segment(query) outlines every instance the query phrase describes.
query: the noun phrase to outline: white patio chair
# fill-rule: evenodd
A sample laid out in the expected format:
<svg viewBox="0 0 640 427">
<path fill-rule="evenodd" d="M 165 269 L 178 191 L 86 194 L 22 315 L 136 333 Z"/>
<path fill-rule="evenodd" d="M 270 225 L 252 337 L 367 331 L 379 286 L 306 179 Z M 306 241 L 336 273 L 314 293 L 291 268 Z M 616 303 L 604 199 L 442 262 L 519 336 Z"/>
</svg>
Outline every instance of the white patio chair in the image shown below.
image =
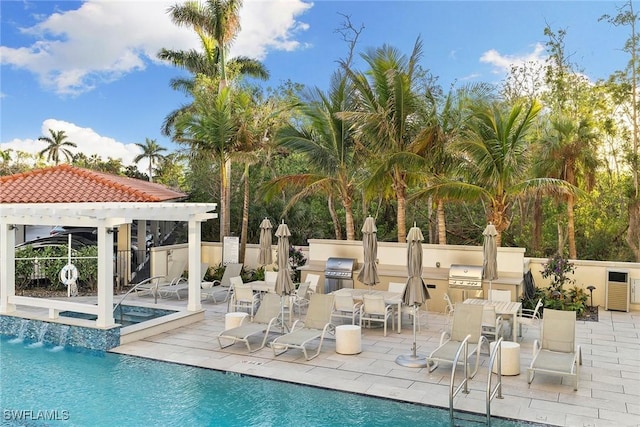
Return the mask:
<svg viewBox="0 0 640 427">
<path fill-rule="evenodd" d="M 522 309 L 520 314 L 517 317 L 517 321 L 519 329 L 518 337 L 522 337 L 522 326 L 532 327 L 536 327 L 538 330 L 538 338 L 540 335 L 540 329 L 541 325 L 540 310 L 543 306 L 542 299 L 539 299 L 534 309 Z"/>
<path fill-rule="evenodd" d="M 383 297 L 380 295 L 373 295 L 363 294 L 363 302 L 360 314 L 360 327 L 365 320 L 370 327 L 371 322 L 379 322 L 383 323 L 383 333 L 385 337 L 387 333 L 387 322 L 390 317 L 392 321 L 392 330 L 395 326 L 393 311 L 394 313 L 393 306 L 385 304 Z"/>
<path fill-rule="evenodd" d="M 251 319 L 253 319 L 255 310 L 259 302 L 259 296 L 255 293 L 253 291 L 250 283 L 243 283 L 241 277 L 237 276 L 231 278 L 230 281 L 233 291 L 230 304 L 230 311 L 243 311 L 248 310 Z"/>
<path fill-rule="evenodd" d="M 354 300 L 353 295 L 339 294 L 339 293 L 334 295 L 335 297 L 335 303 L 334 310 L 332 314 L 332 320 L 335 318 L 346 319 L 350 319 L 352 325 L 356 325 L 356 318 L 359 318 L 362 302 Z"/>
</svg>

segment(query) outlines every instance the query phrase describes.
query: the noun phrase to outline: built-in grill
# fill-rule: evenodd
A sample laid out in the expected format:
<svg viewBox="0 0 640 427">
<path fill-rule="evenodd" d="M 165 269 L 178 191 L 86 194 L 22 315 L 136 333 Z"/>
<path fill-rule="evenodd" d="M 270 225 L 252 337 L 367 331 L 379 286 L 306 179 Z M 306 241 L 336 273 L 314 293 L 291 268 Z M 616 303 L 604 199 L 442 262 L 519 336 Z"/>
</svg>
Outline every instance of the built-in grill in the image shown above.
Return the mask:
<svg viewBox="0 0 640 427">
<path fill-rule="evenodd" d="M 332 257 L 327 259 L 325 266 L 324 277 L 325 275 L 325 293 L 329 293 L 342 288 L 353 288 L 353 275 L 358 266 L 357 259 L 351 258 L 344 258 Z"/>
<path fill-rule="evenodd" d="M 449 270 L 449 275 L 448 282 L 450 288 L 463 289 L 470 289 L 474 290 L 482 288 L 482 280 L 483 266 L 452 264 Z"/>
</svg>

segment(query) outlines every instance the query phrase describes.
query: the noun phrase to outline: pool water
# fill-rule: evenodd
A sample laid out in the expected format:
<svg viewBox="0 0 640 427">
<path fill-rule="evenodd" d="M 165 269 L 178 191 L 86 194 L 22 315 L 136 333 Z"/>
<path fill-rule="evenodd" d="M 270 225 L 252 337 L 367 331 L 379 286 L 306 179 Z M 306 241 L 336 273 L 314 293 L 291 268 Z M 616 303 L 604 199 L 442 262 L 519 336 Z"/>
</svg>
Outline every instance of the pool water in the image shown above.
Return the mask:
<svg viewBox="0 0 640 427">
<path fill-rule="evenodd" d="M 176 310 L 171 310 L 145 307 L 125 305 L 118 305 L 114 311 L 114 318 L 115 322 L 123 326 L 129 326 L 171 314 L 176 313 Z M 63 311 L 58 314 L 63 317 L 82 318 L 80 319 L 94 320 L 98 319 L 96 315 L 89 314 L 70 311 Z"/>
<path fill-rule="evenodd" d="M 3 410 L 1 426 L 171 426 L 407 426 L 412 425 L 449 426 L 448 411 L 434 408 L 268 380 L 128 356 L 101 352 L 77 352 L 45 346 L 37 347 L 3 336 L 0 341 L 0 403 Z M 522 424 L 496 418 L 492 425 L 513 426 Z"/>
</svg>

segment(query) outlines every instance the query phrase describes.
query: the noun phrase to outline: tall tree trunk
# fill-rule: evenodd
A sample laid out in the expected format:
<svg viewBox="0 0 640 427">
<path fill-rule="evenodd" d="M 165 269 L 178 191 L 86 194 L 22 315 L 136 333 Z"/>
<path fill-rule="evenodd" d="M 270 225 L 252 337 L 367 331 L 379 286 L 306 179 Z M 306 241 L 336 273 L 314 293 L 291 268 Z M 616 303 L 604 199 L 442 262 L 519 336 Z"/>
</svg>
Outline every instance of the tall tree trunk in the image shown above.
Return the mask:
<svg viewBox="0 0 640 427">
<path fill-rule="evenodd" d="M 534 196 L 533 217 L 533 233 L 532 244 L 534 253 L 539 253 L 541 247 L 542 237 L 542 198 L 538 195 Z"/>
<path fill-rule="evenodd" d="M 342 235 L 341 226 L 336 212 L 333 203 L 333 199 L 330 194 L 327 199 L 328 208 L 334 227 L 335 236 L 336 240 L 342 240 Z"/>
<path fill-rule="evenodd" d="M 355 225 L 354 220 L 352 203 L 351 199 L 346 198 L 343 202 L 345 210 L 346 236 L 347 240 L 355 240 Z"/>
<path fill-rule="evenodd" d="M 245 164 L 245 169 L 243 178 L 244 182 L 243 208 L 240 244 L 239 259 L 246 264 L 245 256 L 246 252 L 247 239 L 248 233 L 249 211 L 250 188 L 249 177 L 249 164 Z"/>
<path fill-rule="evenodd" d="M 427 216 L 428 220 L 427 224 L 428 230 L 428 243 L 433 244 L 436 240 L 436 235 L 437 219 L 435 223 L 432 219 L 434 214 L 433 205 L 433 200 L 432 196 L 428 196 L 427 207 Z"/>
<path fill-rule="evenodd" d="M 229 214 L 229 194 L 230 190 L 227 169 L 227 162 L 225 158 L 220 161 L 220 233 L 220 243 L 224 242 L 224 237 L 228 235 L 227 232 L 226 226 Z"/>
<path fill-rule="evenodd" d="M 569 259 L 577 259 L 577 254 L 575 236 L 575 221 L 574 210 L 575 200 L 573 195 L 569 195 L 567 201 L 567 215 L 568 225 L 567 233 L 569 248 Z"/>
<path fill-rule="evenodd" d="M 437 215 L 438 237 L 438 244 L 443 245 L 447 245 L 446 228 L 446 222 L 444 201 L 440 198 L 437 202 Z"/>
<path fill-rule="evenodd" d="M 406 243 L 406 233 L 407 235 L 406 226 L 406 185 L 404 181 L 404 177 L 400 171 L 394 171 L 394 185 L 396 193 L 397 207 L 397 237 L 399 243 Z"/>
<path fill-rule="evenodd" d="M 629 219 L 629 223 L 626 236 L 626 241 L 634 254 L 636 262 L 640 262 L 640 199 L 637 198 L 629 202 L 628 213 Z"/>
</svg>

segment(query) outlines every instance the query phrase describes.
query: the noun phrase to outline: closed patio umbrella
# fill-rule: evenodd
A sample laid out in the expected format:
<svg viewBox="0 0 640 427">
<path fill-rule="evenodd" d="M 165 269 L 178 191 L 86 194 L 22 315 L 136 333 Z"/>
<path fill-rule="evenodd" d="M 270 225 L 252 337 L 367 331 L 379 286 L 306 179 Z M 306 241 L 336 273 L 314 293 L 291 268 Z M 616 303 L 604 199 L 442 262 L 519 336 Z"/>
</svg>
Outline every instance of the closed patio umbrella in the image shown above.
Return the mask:
<svg viewBox="0 0 640 427">
<path fill-rule="evenodd" d="M 262 266 L 272 264 L 272 225 L 268 218 L 264 218 L 260 225 L 259 259 L 258 262 Z"/>
<path fill-rule="evenodd" d="M 422 304 L 430 297 L 428 290 L 422 278 L 423 258 L 422 242 L 424 239 L 421 229 L 414 224 L 407 236 L 407 265 L 408 277 L 407 284 L 403 298 L 403 303 L 413 307 L 414 312 L 413 319 L 413 332 L 414 338 L 412 348 L 412 354 L 398 356 L 395 363 L 407 367 L 416 367 L 420 368 L 428 366 L 426 356 L 418 355 L 416 349 L 416 325 L 417 311 Z"/>
<path fill-rule="evenodd" d="M 371 287 L 380 282 L 377 270 L 376 260 L 377 256 L 377 229 L 373 219 L 370 215 L 365 221 L 362 229 L 363 235 L 363 243 L 364 261 L 363 266 L 358 275 L 358 280 Z"/>
<path fill-rule="evenodd" d="M 278 240 L 277 264 L 278 268 L 275 285 L 275 292 L 281 296 L 281 316 L 282 328 L 284 331 L 284 298 L 287 298 L 292 292 L 294 288 L 293 282 L 291 278 L 291 273 L 289 263 L 289 238 L 291 234 L 288 227 L 283 221 L 278 227 L 275 234 Z"/>
<path fill-rule="evenodd" d="M 491 297 L 491 293 L 492 281 L 498 278 L 497 269 L 497 245 L 496 241 L 497 231 L 494 225 L 490 222 L 483 231 L 484 240 L 483 238 L 483 279 L 489 281 L 489 300 Z"/>
</svg>

